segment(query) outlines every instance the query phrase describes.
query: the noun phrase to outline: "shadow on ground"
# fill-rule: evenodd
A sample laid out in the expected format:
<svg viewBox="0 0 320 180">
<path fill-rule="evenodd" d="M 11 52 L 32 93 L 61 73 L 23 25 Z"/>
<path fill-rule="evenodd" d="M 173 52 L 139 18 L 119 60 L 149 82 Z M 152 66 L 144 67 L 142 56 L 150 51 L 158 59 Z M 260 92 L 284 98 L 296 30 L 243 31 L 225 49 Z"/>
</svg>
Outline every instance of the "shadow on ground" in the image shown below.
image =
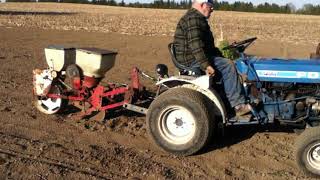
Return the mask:
<svg viewBox="0 0 320 180">
<path fill-rule="evenodd" d="M 238 125 L 226 127 L 223 132 L 216 132 L 214 138 L 209 144 L 206 148 L 199 152 L 199 154 L 203 154 L 212 151 L 226 147 L 229 147 L 251 138 L 252 137 L 257 133 L 266 132 L 273 133 L 279 132 L 294 133 L 296 129 L 294 127 L 286 126 L 282 126 L 274 124 L 275 125 L 272 124 L 268 125 Z"/>
</svg>

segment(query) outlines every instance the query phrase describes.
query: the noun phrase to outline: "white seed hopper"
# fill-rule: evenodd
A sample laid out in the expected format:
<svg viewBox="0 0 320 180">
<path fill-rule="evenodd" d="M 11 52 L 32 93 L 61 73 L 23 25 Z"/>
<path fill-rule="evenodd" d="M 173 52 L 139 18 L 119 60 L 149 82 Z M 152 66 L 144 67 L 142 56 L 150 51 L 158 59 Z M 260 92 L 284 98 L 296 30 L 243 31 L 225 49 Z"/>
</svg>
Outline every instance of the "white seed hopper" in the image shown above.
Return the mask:
<svg viewBox="0 0 320 180">
<path fill-rule="evenodd" d="M 45 48 L 45 54 L 47 63 L 50 68 L 56 71 L 61 71 L 66 69 L 68 65 L 77 64 L 82 70 L 84 75 L 92 77 L 99 78 L 103 77 L 105 73 L 113 67 L 115 62 L 115 58 L 117 53 L 107 50 L 95 48 L 65 48 L 61 46 L 50 46 L 47 48 Z"/>
<path fill-rule="evenodd" d="M 78 48 L 80 49 L 76 49 L 76 64 L 82 69 L 85 76 L 88 76 L 98 78 L 103 77 L 105 73 L 113 67 L 115 62 L 115 58 L 117 53 L 112 51 L 95 48 Z"/>
<path fill-rule="evenodd" d="M 50 69 L 57 71 L 59 71 L 58 72 L 66 69 L 68 65 L 74 64 L 75 62 L 75 58 L 76 54 L 75 53 L 75 48 L 68 48 L 61 46 L 53 46 L 55 45 L 45 48 L 45 55 L 47 63 Z"/>
</svg>

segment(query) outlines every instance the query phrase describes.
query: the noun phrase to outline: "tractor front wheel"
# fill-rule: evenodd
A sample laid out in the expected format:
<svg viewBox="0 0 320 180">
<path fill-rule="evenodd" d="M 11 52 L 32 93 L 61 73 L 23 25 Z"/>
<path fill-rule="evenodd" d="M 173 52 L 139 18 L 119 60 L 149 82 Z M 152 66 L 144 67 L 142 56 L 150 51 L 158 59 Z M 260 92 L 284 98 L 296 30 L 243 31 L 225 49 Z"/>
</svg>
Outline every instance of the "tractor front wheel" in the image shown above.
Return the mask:
<svg viewBox="0 0 320 180">
<path fill-rule="evenodd" d="M 304 171 L 306 174 L 320 178 L 320 127 L 318 126 L 319 127 L 314 127 L 306 129 L 298 138 L 296 142 L 295 148 L 296 156 L 296 161 L 300 169 Z"/>
<path fill-rule="evenodd" d="M 149 107 L 147 115 L 147 127 L 149 134 L 156 144 L 158 145 L 166 151 L 177 155 L 181 155 L 185 156 L 193 154 L 197 152 L 205 146 L 209 141 L 213 133 L 214 121 L 213 117 L 210 117 L 208 106 L 209 100 L 202 94 L 194 90 L 183 88 L 174 88 L 168 90 L 156 98 Z"/>
</svg>

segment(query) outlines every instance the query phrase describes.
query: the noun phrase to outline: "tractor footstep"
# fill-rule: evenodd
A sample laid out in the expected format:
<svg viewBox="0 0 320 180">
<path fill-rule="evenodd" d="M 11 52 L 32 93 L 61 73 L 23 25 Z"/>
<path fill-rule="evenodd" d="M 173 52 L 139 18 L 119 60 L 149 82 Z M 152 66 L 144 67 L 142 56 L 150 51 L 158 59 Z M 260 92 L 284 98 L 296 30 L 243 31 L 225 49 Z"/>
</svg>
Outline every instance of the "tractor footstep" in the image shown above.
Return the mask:
<svg viewBox="0 0 320 180">
<path fill-rule="evenodd" d="M 236 116 L 231 119 L 230 118 L 230 122 L 239 123 L 243 123 L 241 122 L 246 123 L 251 122 L 251 121 L 253 117 L 253 115 L 251 114 L 246 114 L 248 115 Z"/>
</svg>

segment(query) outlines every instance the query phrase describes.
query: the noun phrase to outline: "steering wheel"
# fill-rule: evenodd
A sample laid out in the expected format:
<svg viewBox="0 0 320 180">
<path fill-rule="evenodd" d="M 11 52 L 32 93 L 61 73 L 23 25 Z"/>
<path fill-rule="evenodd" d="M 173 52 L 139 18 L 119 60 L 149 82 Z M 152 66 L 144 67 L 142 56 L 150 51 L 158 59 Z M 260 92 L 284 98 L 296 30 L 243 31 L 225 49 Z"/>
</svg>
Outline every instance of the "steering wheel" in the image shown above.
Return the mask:
<svg viewBox="0 0 320 180">
<path fill-rule="evenodd" d="M 258 37 L 252 37 L 254 38 L 250 38 L 239 42 L 235 42 L 228 46 L 223 48 L 223 50 L 232 49 L 236 49 L 240 52 L 244 52 L 245 49 L 254 42 L 257 38 Z"/>
</svg>

